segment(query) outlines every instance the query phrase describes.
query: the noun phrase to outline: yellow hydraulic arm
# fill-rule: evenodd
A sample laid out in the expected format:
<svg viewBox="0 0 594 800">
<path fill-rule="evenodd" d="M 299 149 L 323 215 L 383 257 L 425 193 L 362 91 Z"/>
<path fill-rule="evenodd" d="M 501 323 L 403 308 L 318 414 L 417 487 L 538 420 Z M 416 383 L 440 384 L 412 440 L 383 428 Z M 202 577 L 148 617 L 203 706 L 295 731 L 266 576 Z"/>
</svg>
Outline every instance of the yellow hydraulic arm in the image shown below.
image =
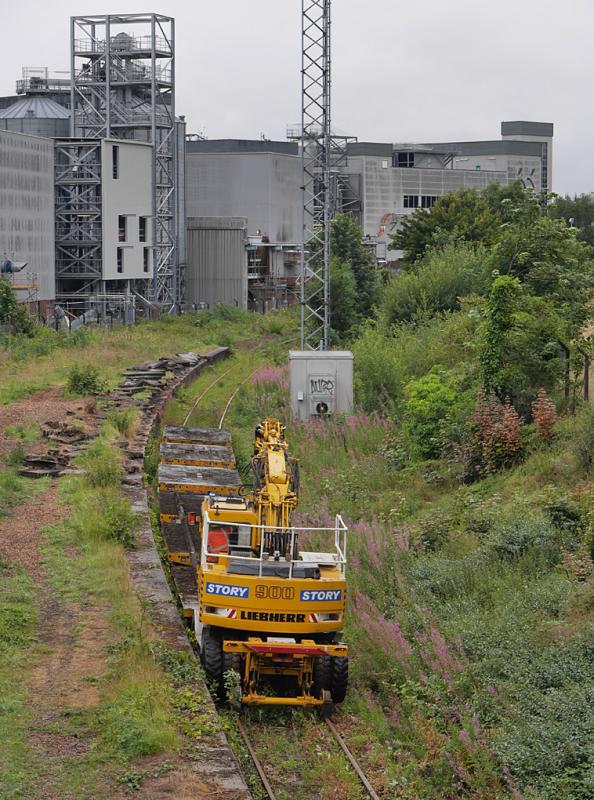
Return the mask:
<svg viewBox="0 0 594 800">
<path fill-rule="evenodd" d="M 297 460 L 288 456 L 288 445 L 284 436 L 284 428 L 278 419 L 267 418 L 256 427 L 252 464 L 256 478 L 254 490 L 254 504 L 258 514 L 258 524 L 272 528 L 288 529 L 290 511 L 297 507 L 298 475 Z"/>
</svg>

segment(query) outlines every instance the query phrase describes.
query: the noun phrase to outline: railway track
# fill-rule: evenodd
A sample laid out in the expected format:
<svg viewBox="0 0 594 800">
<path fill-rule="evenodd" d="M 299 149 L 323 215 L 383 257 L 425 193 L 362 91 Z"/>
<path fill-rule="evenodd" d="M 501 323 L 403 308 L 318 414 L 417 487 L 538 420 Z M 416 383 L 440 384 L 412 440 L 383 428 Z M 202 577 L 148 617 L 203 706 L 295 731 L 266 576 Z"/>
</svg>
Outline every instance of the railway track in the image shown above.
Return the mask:
<svg viewBox="0 0 594 800">
<path fill-rule="evenodd" d="M 330 720 L 327 719 L 319 724 L 326 724 L 335 740 L 349 762 L 357 776 L 368 797 L 372 800 L 381 800 L 371 784 L 353 753 L 348 747 L 342 736 L 335 726 Z M 237 723 L 239 731 L 244 742 L 251 760 L 257 772 L 269 800 L 278 800 L 277 796 L 266 774 L 266 772 L 256 752 L 255 748 L 243 723 L 238 718 Z"/>
<path fill-rule="evenodd" d="M 374 800 L 380 800 L 379 796 L 374 789 L 357 759 L 349 748 L 341 734 L 331 720 L 325 719 L 318 722 L 321 726 L 325 725 L 352 769 L 355 773 L 366 796 Z M 268 777 L 264 766 L 256 751 L 254 744 L 246 727 L 238 716 L 236 722 L 239 733 L 262 786 L 269 800 L 278 800 L 278 797 Z M 238 366 L 233 365 L 225 370 L 212 381 L 195 398 L 185 416 L 182 425 L 186 425 L 200 404 L 215 386 Z M 222 430 L 225 419 L 234 400 L 242 386 L 246 384 L 259 369 L 258 367 L 237 383 L 225 403 L 217 427 Z"/>
</svg>

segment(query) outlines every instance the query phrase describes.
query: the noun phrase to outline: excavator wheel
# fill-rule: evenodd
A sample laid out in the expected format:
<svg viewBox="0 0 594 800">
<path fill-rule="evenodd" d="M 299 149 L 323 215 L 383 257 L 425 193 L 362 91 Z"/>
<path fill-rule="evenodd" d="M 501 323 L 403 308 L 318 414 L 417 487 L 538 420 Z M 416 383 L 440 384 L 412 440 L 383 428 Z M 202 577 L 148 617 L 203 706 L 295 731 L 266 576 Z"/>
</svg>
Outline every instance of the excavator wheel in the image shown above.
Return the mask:
<svg viewBox="0 0 594 800">
<path fill-rule="evenodd" d="M 224 657 L 221 637 L 212 631 L 209 627 L 205 626 L 202 633 L 200 652 L 201 659 L 205 672 L 207 680 L 207 684 L 213 689 L 218 699 L 223 699 L 224 687 L 223 688 Z"/>
<path fill-rule="evenodd" d="M 336 656 L 330 658 L 331 664 L 331 677 L 330 690 L 333 702 L 337 704 L 343 701 L 345 698 L 348 685 L 348 657 L 344 656 Z"/>
<path fill-rule="evenodd" d="M 333 673 L 332 668 L 332 656 L 319 656 L 314 659 L 313 674 L 313 693 L 316 698 L 321 698 L 323 691 L 331 689 Z"/>
</svg>

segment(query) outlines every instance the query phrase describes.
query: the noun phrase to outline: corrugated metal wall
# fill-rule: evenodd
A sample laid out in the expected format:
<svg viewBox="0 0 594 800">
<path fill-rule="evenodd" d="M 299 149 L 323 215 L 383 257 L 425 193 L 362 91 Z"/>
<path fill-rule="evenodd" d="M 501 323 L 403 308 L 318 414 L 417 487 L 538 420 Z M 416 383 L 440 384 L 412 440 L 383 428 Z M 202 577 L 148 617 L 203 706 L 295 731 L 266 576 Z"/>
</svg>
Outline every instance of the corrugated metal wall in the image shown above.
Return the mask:
<svg viewBox="0 0 594 800">
<path fill-rule="evenodd" d="M 36 274 L 39 282 L 38 300 L 53 300 L 55 296 L 54 202 L 54 140 L 0 130 L 0 262 L 7 258 L 17 261 L 26 261 L 28 266 L 22 274 L 24 283 L 26 273 Z"/>
<path fill-rule="evenodd" d="M 64 138 L 69 136 L 70 130 L 70 121 L 67 119 L 58 119 L 26 118 L 0 118 L 0 129 L 41 137 L 54 138 Z"/>
<path fill-rule="evenodd" d="M 301 172 L 301 161 L 299 155 L 261 152 L 220 153 L 212 152 L 195 152 L 188 150 L 186 154 L 186 200 L 188 217 L 248 217 L 248 233 L 253 236 L 259 231 L 269 237 L 271 242 L 296 243 L 300 241 L 302 221 Z"/>
<path fill-rule="evenodd" d="M 212 217 L 189 217 L 187 223 L 186 304 L 207 302 L 211 308 L 220 303 L 247 309 L 248 281 L 247 254 L 245 244 L 247 233 L 247 218 L 239 217 L 216 218 Z"/>
</svg>

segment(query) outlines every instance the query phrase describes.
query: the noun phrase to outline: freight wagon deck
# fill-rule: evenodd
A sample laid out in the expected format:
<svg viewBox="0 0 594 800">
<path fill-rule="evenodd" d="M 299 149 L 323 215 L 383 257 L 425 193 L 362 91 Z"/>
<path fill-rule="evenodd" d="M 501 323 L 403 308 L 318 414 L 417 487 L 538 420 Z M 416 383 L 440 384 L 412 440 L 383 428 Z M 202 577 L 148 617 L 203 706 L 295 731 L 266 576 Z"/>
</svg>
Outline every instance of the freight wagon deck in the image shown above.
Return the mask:
<svg viewBox="0 0 594 800">
<path fill-rule="evenodd" d="M 163 433 L 160 449 L 160 462 L 158 470 L 159 503 L 161 527 L 177 592 L 186 615 L 192 616 L 197 603 L 196 562 L 200 550 L 195 517 L 199 515 L 204 498 L 209 494 L 226 495 L 238 495 L 242 487 L 241 479 L 235 465 L 235 459 L 231 444 L 231 433 L 226 430 L 167 426 Z"/>
</svg>

